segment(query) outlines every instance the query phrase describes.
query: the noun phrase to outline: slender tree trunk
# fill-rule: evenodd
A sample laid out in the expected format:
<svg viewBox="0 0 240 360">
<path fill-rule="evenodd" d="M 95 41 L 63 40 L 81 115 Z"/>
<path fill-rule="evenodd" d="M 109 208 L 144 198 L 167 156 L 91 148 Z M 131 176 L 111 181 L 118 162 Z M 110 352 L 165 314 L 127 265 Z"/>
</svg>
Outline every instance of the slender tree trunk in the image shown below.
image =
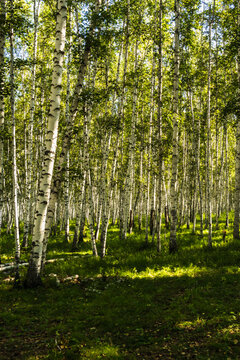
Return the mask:
<svg viewBox="0 0 240 360">
<path fill-rule="evenodd" d="M 4 87 L 4 58 L 5 36 L 5 15 L 6 17 L 5 10 L 5 0 L 1 0 L 0 3 L 0 237 L 1 239 L 2 218 L 3 212 L 4 198 L 3 194 L 4 188 L 4 174 L 3 170 L 4 160 L 4 97 L 3 93 Z"/>
<path fill-rule="evenodd" d="M 225 167 L 226 191 L 226 203 L 225 208 L 226 214 L 226 218 L 225 225 L 227 230 L 229 226 L 229 177 L 228 160 L 228 135 L 227 126 L 224 127 L 225 139 Z"/>
<path fill-rule="evenodd" d="M 16 137 L 15 114 L 15 104 L 14 81 L 14 36 L 13 29 L 11 29 L 10 36 L 10 85 L 11 89 L 10 96 L 11 109 L 12 125 L 12 151 L 13 173 L 13 193 L 14 215 L 14 219 L 15 241 L 15 259 L 16 265 L 15 284 L 17 285 L 20 280 L 19 270 L 20 254 L 20 248 L 19 225 L 19 220 L 18 197 L 18 184 L 17 179 L 16 144 Z M 11 5 L 11 14 L 12 20 L 14 15 L 13 5 L 13 1 L 11 0 L 10 7 Z"/>
<path fill-rule="evenodd" d="M 51 186 L 57 143 L 59 118 L 60 114 L 60 109 L 62 82 L 62 72 L 64 56 L 65 40 L 66 27 L 67 9 L 67 5 L 65 0 L 58 0 L 58 6 L 56 32 L 56 36 L 52 83 L 51 88 L 50 109 L 48 119 L 48 126 L 45 140 L 44 163 L 42 171 L 34 221 L 34 228 L 32 244 L 32 248 L 27 275 L 26 274 L 25 285 L 28 287 L 32 287 L 36 286 L 41 282 L 40 277 L 42 257 L 43 244 L 48 206 L 50 197 Z"/>
<path fill-rule="evenodd" d="M 93 255 L 96 257 L 98 256 L 98 251 L 97 251 L 95 235 L 94 228 L 94 207 L 93 200 L 92 187 L 91 172 L 89 167 L 87 178 L 88 176 L 88 196 L 89 214 L 89 226 L 91 237 L 91 242 Z"/>
<path fill-rule="evenodd" d="M 179 218 L 179 229 L 183 224 L 184 222 L 185 212 L 186 205 L 188 209 L 188 203 L 187 206 L 185 203 L 186 201 L 185 196 L 187 191 L 188 196 L 187 200 L 188 199 L 190 194 L 188 191 L 189 183 L 187 173 L 188 153 L 186 143 L 186 133 L 185 130 L 183 135 L 182 152 L 183 154 L 182 159 L 182 172 L 181 191 L 180 199 Z"/>
<path fill-rule="evenodd" d="M 108 213 L 107 214 L 104 218 L 102 222 L 101 229 L 101 255 L 102 259 L 105 256 L 106 252 L 106 244 L 108 227 L 110 216 L 110 207 L 113 196 L 114 186 L 114 180 L 116 171 L 117 163 L 117 159 L 119 143 L 119 138 L 118 138 L 115 150 L 112 168 L 111 178 L 109 184 L 108 194 L 108 198 L 106 202 L 104 211 Z"/>
<path fill-rule="evenodd" d="M 148 244 L 149 229 L 149 219 L 150 197 L 150 186 L 151 172 L 152 150 L 152 138 L 154 107 L 154 100 L 155 78 L 155 66 L 156 68 L 155 55 L 153 50 L 152 70 L 151 79 L 151 92 L 150 109 L 149 130 L 148 136 L 147 151 L 147 182 L 146 199 L 146 203 L 145 224 L 145 243 Z"/>
<path fill-rule="evenodd" d="M 28 245 L 28 239 L 31 226 L 30 224 L 32 220 L 32 207 L 34 191 L 33 186 L 34 185 L 33 180 L 33 129 L 34 123 L 35 103 L 36 81 L 36 67 L 37 45 L 37 37 L 38 23 L 38 19 L 39 1 L 37 5 L 35 0 L 33 6 L 34 22 L 34 35 L 33 52 L 32 63 L 33 61 L 31 79 L 32 83 L 31 88 L 30 111 L 30 117 L 28 131 L 28 136 L 27 159 L 27 172 L 26 176 L 27 198 L 27 212 L 26 221 L 24 224 L 24 232 L 22 246 L 25 249 Z"/>
<path fill-rule="evenodd" d="M 143 145 L 141 145 L 140 156 L 140 172 L 139 189 L 140 194 L 139 207 L 138 223 L 138 227 L 140 231 L 142 227 L 142 222 L 143 204 L 143 192 L 142 190 L 143 186 L 142 182 L 143 182 L 142 178 L 143 180 Z"/>
<path fill-rule="evenodd" d="M 209 31 L 209 48 L 208 71 L 208 81 L 207 104 L 207 137 L 206 160 L 206 176 L 207 199 L 207 204 L 208 226 L 208 245 L 211 249 L 212 245 L 212 198 L 211 194 L 212 190 L 212 183 L 211 179 L 212 173 L 211 150 L 211 88 L 210 90 L 211 84 L 211 40 L 212 42 L 211 35 L 212 37 L 211 30 L 212 25 L 211 12 L 211 6 L 210 8 Z"/>
<path fill-rule="evenodd" d="M 80 183 L 79 190 L 79 194 L 77 190 L 76 191 L 75 195 L 78 199 L 76 207 L 76 221 L 72 246 L 72 251 L 76 251 L 78 246 L 78 236 L 82 217 L 82 213 L 86 196 L 85 192 L 86 184 L 86 171 L 83 170 L 84 158 L 84 154 L 81 150 L 79 153 L 80 165 L 80 169 L 82 174 L 83 172 L 83 179 Z"/>
<path fill-rule="evenodd" d="M 126 78 L 128 63 L 129 40 L 129 20 L 130 4 L 130 0 L 127 0 L 127 11 L 125 31 L 125 42 L 124 61 L 124 65 L 122 83 L 122 89 L 121 93 L 119 110 L 118 114 L 119 118 L 122 123 L 122 134 L 121 143 L 123 146 L 124 115 L 125 96 L 126 86 Z M 121 179 L 120 186 L 120 193 L 119 216 L 119 228 L 120 226 L 119 236 L 121 240 L 125 240 L 126 237 L 127 225 L 126 212 L 125 208 L 126 204 L 125 194 L 125 190 L 123 184 L 125 180 Z M 122 145 L 121 152 L 121 164 L 123 164 L 123 147 Z"/>
<path fill-rule="evenodd" d="M 69 147 L 66 151 L 66 169 L 64 185 L 64 191 L 65 213 L 65 241 L 69 243 L 69 194 L 70 180 L 69 175 L 70 156 Z M 66 108 L 65 117 L 66 127 L 70 126 L 69 125 L 69 112 L 70 90 L 70 74 L 71 52 L 71 36 L 69 36 L 69 45 L 67 63 L 67 89 L 66 104 Z M 69 30 L 71 34 L 71 8 L 69 8 Z"/>
<path fill-rule="evenodd" d="M 169 252 L 173 253 L 177 251 L 176 229 L 177 225 L 177 174 L 178 166 L 178 106 L 179 70 L 179 42 L 180 20 L 180 13 L 179 0 L 175 0 L 175 33 L 174 37 L 175 41 L 174 56 L 174 81 L 173 85 L 174 89 L 173 100 L 173 136 L 172 141 L 173 145 L 172 164 L 172 172 L 170 192 L 171 206 L 171 224 L 169 246 Z"/>
<path fill-rule="evenodd" d="M 135 80 L 133 96 L 133 105 L 131 121 L 131 129 L 129 141 L 128 165 L 127 169 L 127 173 L 125 181 L 124 192 L 124 220 L 125 218 L 124 227 L 124 234 L 126 234 L 128 229 L 130 234 L 132 231 L 132 226 L 129 226 L 131 222 L 130 219 L 130 213 L 133 217 L 133 185 L 134 163 L 135 141 L 135 137 L 136 115 L 137 97 L 137 93 L 138 79 L 136 78 Z M 134 64 L 134 68 L 135 74 L 137 73 L 138 63 L 138 40 L 136 40 L 134 54 L 135 61 Z M 133 226 L 133 221 L 132 224 Z"/>
<path fill-rule="evenodd" d="M 235 171 L 235 183 L 234 206 L 234 228 L 233 235 L 235 239 L 239 239 L 239 226 L 240 196 L 240 44 L 239 46 L 240 38 L 240 0 L 238 0 L 238 22 L 237 20 L 238 26 L 238 31 L 237 35 L 238 43 L 238 50 L 237 59 L 238 75 L 237 106 L 237 121 L 236 144 L 236 150 Z"/>
<path fill-rule="evenodd" d="M 193 190 L 193 208 L 192 213 L 193 219 L 193 226 L 192 233 L 195 234 L 196 228 L 196 222 L 197 208 L 196 210 L 197 205 L 198 191 L 197 192 L 198 177 L 197 166 L 199 153 L 198 152 L 198 129 L 197 129 L 195 117 L 193 103 L 193 95 L 191 89 L 189 95 L 191 113 L 193 134 L 192 135 L 192 163 L 193 161 L 192 170 L 192 174 L 189 175 L 192 176 Z"/>
</svg>

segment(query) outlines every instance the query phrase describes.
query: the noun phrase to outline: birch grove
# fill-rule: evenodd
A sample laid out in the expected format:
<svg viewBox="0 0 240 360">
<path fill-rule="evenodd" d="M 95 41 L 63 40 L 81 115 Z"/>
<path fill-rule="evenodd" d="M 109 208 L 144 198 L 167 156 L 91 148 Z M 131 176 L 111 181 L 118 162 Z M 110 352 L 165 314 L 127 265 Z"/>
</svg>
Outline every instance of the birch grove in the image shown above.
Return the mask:
<svg viewBox="0 0 240 360">
<path fill-rule="evenodd" d="M 209 248 L 214 247 L 216 231 L 231 232 L 235 239 L 239 239 L 240 144 L 239 97 L 240 92 L 239 1 L 235 1 L 233 5 L 214 2 L 152 0 L 148 2 L 126 0 L 90 1 L 85 4 L 58 0 L 56 10 L 48 3 L 36 0 L 31 5 L 23 0 L 19 6 L 13 1 L 0 0 L 0 230 L 9 233 L 15 228 L 15 256 L 17 265 L 21 260 L 20 247 L 29 255 L 29 265 L 24 285 L 31 287 L 40 284 L 48 251 L 48 239 L 55 235 L 60 240 L 64 231 L 65 243 L 72 252 L 79 252 L 89 241 L 94 257 L 109 255 L 109 230 L 114 228 L 121 241 L 130 241 L 137 234 L 142 237 L 143 247 L 153 246 L 161 256 L 167 250 L 162 244 L 168 241 L 168 252 L 175 253 L 181 245 L 179 241 L 181 229 L 186 226 L 193 236 L 204 238 Z M 225 23 L 231 18 L 235 19 L 228 28 Z"/>
</svg>

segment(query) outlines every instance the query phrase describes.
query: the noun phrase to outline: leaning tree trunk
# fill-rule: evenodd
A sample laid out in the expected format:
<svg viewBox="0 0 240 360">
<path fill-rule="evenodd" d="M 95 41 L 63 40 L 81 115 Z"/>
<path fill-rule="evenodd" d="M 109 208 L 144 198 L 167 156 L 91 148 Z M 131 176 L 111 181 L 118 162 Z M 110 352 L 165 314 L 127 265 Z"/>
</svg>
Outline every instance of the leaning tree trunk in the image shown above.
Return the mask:
<svg viewBox="0 0 240 360">
<path fill-rule="evenodd" d="M 174 66 L 173 99 L 173 133 L 172 144 L 173 148 L 172 161 L 172 173 L 170 190 L 171 212 L 171 224 L 169 246 L 169 252 L 172 253 L 177 251 L 176 231 L 177 223 L 177 180 L 178 158 L 178 99 L 179 77 L 179 42 L 180 20 L 180 13 L 179 0 L 175 0 L 175 35 L 174 62 Z"/>
<path fill-rule="evenodd" d="M 82 92 L 85 75 L 89 60 L 89 56 L 91 51 L 92 43 L 92 36 L 93 36 L 96 24 L 96 13 L 98 13 L 101 2 L 100 0 L 96 0 L 95 6 L 95 10 L 93 13 L 88 36 L 86 37 L 86 41 L 84 50 L 78 73 L 77 82 L 73 93 L 69 117 L 68 126 L 64 137 L 61 151 L 56 173 L 55 174 L 52 184 L 50 203 L 49 203 L 45 236 L 43 244 L 43 248 L 42 271 L 44 267 L 45 257 L 46 254 L 48 238 L 53 218 L 54 218 L 55 204 L 57 200 L 57 195 L 62 184 L 62 172 L 64 168 L 68 152 L 70 148 L 72 135 L 73 131 L 73 125 L 78 111 L 78 107 L 81 93 Z"/>
<path fill-rule="evenodd" d="M 58 127 L 60 113 L 60 109 L 62 82 L 62 76 L 64 55 L 66 27 L 67 9 L 67 4 L 66 0 L 58 0 L 58 6 L 56 30 L 56 38 L 54 56 L 54 60 L 50 102 L 50 109 L 48 119 L 48 124 L 45 141 L 44 160 L 40 182 L 40 186 L 37 201 L 34 222 L 34 229 L 32 243 L 32 247 L 28 270 L 25 281 L 25 285 L 28 287 L 33 287 L 38 285 L 41 281 L 40 277 L 43 243 L 48 205 L 50 197 L 52 174 L 53 176 L 54 161 L 57 147 Z"/>
</svg>

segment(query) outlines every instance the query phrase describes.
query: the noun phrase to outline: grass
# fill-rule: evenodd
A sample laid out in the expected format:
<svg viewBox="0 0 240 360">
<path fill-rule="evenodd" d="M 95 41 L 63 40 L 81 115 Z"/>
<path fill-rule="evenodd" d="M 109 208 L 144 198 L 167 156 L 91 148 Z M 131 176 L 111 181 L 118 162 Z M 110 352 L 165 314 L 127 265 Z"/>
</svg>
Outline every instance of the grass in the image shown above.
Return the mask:
<svg viewBox="0 0 240 360">
<path fill-rule="evenodd" d="M 127 237 L 127 241 L 119 242 L 117 227 L 109 227 L 107 256 L 104 260 L 91 257 L 91 248 L 88 237 L 75 257 L 70 253 L 70 244 L 65 243 L 63 235 L 50 239 L 48 257 L 65 259 L 46 265 L 43 287 L 35 289 L 12 289 L 12 274 L 0 274 L 0 359 L 95 359 L 124 360 L 185 359 L 240 359 L 240 242 L 232 240 L 231 229 L 227 235 L 226 241 L 222 241 L 222 222 L 219 231 L 214 232 L 213 250 L 207 250 L 207 235 L 202 239 L 184 227 L 178 233 L 179 252 L 173 255 L 168 254 L 168 233 L 163 241 L 163 250 L 161 254 L 157 254 L 155 246 L 144 246 L 144 233 L 136 232 Z M 13 239 L 3 234 L 1 246 L 3 254 L 2 261 L 8 262 L 13 256 Z M 55 278 L 51 274 L 56 274 L 61 284 L 56 283 Z M 21 269 L 23 278 L 27 269 Z M 63 280 L 72 276 L 67 282 Z"/>
</svg>

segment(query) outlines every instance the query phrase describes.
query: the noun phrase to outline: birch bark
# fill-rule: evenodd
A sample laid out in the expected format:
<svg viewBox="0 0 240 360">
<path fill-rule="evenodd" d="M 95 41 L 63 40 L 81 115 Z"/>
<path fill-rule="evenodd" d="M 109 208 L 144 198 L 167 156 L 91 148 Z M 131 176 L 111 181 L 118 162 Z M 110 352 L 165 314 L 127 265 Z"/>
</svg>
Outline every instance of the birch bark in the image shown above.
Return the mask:
<svg viewBox="0 0 240 360">
<path fill-rule="evenodd" d="M 133 183 L 134 161 L 135 139 L 136 110 L 137 100 L 137 89 L 138 79 L 136 78 L 135 80 L 133 96 L 133 105 L 131 121 L 131 129 L 129 143 L 128 163 L 127 172 L 124 189 L 125 196 L 124 209 L 124 220 L 125 218 L 123 229 L 124 233 L 124 237 L 126 236 L 128 225 L 129 223 L 129 231 L 131 234 L 132 230 L 131 217 L 132 213 L 133 191 Z M 138 64 L 138 40 L 136 40 L 134 54 L 135 61 L 134 64 L 134 70 L 136 75 Z"/>
<path fill-rule="evenodd" d="M 4 183 L 4 175 L 3 171 L 4 157 L 4 93 L 3 95 L 4 89 L 4 58 L 5 36 L 5 28 L 4 30 L 5 22 L 5 0 L 1 0 L 0 3 L 0 233 L 1 235 L 2 219 L 4 199 L 3 195 Z"/>
<path fill-rule="evenodd" d="M 212 42 L 211 35 L 212 37 L 211 30 L 212 26 L 211 11 L 211 5 L 210 8 L 209 31 L 209 48 L 208 71 L 208 81 L 207 104 L 207 137 L 206 160 L 206 178 L 207 198 L 206 197 L 207 202 L 208 226 L 208 245 L 211 249 L 212 245 L 212 197 L 211 199 L 212 185 L 211 177 L 212 173 L 211 152 L 211 87 L 211 46 Z"/>
<path fill-rule="evenodd" d="M 70 154 L 69 147 L 66 151 L 66 169 L 64 187 L 64 191 L 65 213 L 65 241 L 68 242 L 69 240 L 69 194 L 70 180 L 69 175 Z M 70 75 L 71 53 L 71 35 L 69 38 L 69 45 L 67 61 L 67 85 L 66 106 L 65 117 L 66 127 L 70 126 L 69 125 L 69 112 L 70 90 Z M 71 33 L 71 8 L 69 8 L 69 29 Z"/>
<path fill-rule="evenodd" d="M 18 197 L 18 192 L 17 171 L 17 167 L 16 140 L 16 136 L 15 113 L 15 102 L 14 79 L 14 35 L 13 28 L 11 28 L 10 33 L 10 89 L 11 87 L 10 96 L 11 111 L 12 125 L 12 160 L 13 166 L 12 170 L 13 174 L 13 198 L 14 220 L 15 244 L 15 259 L 16 265 L 15 284 L 17 285 L 20 280 L 19 270 L 20 254 L 20 248 L 19 225 L 19 220 Z M 10 5 L 11 16 L 13 20 L 14 13 L 13 6 L 13 1 L 11 0 Z"/>
<path fill-rule="evenodd" d="M 153 53 L 152 67 L 151 82 L 151 94 L 150 109 L 149 130 L 147 148 L 147 183 L 146 202 L 145 223 L 145 243 L 148 244 L 149 226 L 149 218 L 150 196 L 150 185 L 151 171 L 152 149 L 152 129 L 153 125 L 154 103 L 154 99 L 155 77 L 155 61 L 154 50 Z"/>
<path fill-rule="evenodd" d="M 238 26 L 237 34 L 238 44 L 237 65 L 238 73 L 238 77 L 237 100 L 237 121 L 236 144 L 236 150 L 235 171 L 235 183 L 234 206 L 234 229 L 233 234 L 234 238 L 239 239 L 239 216 L 240 206 L 239 202 L 240 196 L 240 44 L 239 46 L 240 38 L 240 0 L 238 0 L 238 5 L 237 9 L 238 13 L 238 18 L 237 22 Z"/>
<path fill-rule="evenodd" d="M 54 56 L 54 60 L 50 102 L 50 109 L 48 119 L 48 126 L 45 139 L 44 160 L 37 201 L 34 222 L 34 228 L 31 253 L 30 257 L 28 270 L 25 281 L 25 286 L 30 287 L 37 286 L 41 281 L 40 276 L 43 244 L 46 221 L 48 204 L 49 204 L 51 186 L 57 142 L 58 132 L 58 125 L 60 113 L 61 92 L 62 84 L 62 75 L 64 55 L 66 29 L 67 7 L 66 0 L 58 0 L 56 31 L 56 38 Z"/>
<path fill-rule="evenodd" d="M 229 226 L 229 177 L 228 160 L 228 131 L 227 126 L 224 127 L 225 139 L 225 168 L 226 194 L 226 206 L 225 204 L 226 217 L 225 224 L 227 230 Z"/>
<path fill-rule="evenodd" d="M 95 9 L 92 16 L 89 33 L 87 37 L 83 55 L 81 63 L 78 72 L 77 83 L 74 90 L 72 97 L 69 118 L 68 126 L 64 137 L 61 151 L 59 160 L 54 177 L 52 184 L 50 202 L 49 202 L 47 218 L 46 230 L 43 244 L 43 248 L 42 271 L 43 269 L 46 255 L 48 238 L 55 210 L 55 204 L 57 200 L 57 195 L 61 186 L 62 182 L 62 173 L 66 159 L 68 149 L 70 148 L 73 128 L 74 121 L 77 114 L 79 102 L 80 95 L 82 91 L 84 79 L 89 60 L 89 56 L 91 51 L 92 41 L 92 36 L 93 36 L 96 24 L 96 14 L 99 10 L 101 4 L 101 0 L 96 0 Z"/>
<path fill-rule="evenodd" d="M 159 0 L 159 25 L 158 60 L 158 111 L 157 115 L 158 135 L 159 146 L 158 153 L 159 168 L 158 179 L 158 203 L 157 224 L 157 251 L 160 252 L 161 250 L 161 234 L 162 212 L 162 189 L 163 165 L 162 142 L 162 14 L 162 6 L 163 8 L 162 0 Z"/>
<path fill-rule="evenodd" d="M 32 63 L 33 61 L 31 78 L 32 84 L 31 88 L 30 111 L 30 117 L 28 131 L 27 161 L 28 162 L 27 167 L 26 182 L 27 194 L 27 210 L 26 221 L 24 225 L 24 232 L 22 246 L 25 249 L 28 245 L 28 240 L 29 232 L 31 227 L 30 224 L 32 216 L 32 207 L 34 190 L 33 187 L 33 143 L 33 131 L 34 121 L 35 103 L 36 81 L 36 67 L 37 45 L 37 41 L 38 19 L 38 14 L 40 1 L 39 0 L 38 5 L 35 0 L 34 1 L 33 9 L 34 17 L 34 35 L 33 52 Z"/>
<path fill-rule="evenodd" d="M 172 140 L 173 144 L 172 165 L 172 173 L 170 190 L 171 212 L 171 226 L 170 230 L 169 251 L 171 254 L 177 251 L 176 231 L 177 223 L 177 179 L 178 157 L 178 112 L 179 112 L 178 108 L 179 74 L 179 42 L 180 20 L 180 13 L 179 0 L 175 0 L 175 31 L 174 38 L 175 42 L 174 53 L 174 80 L 173 85 L 174 89 L 173 100 L 173 136 Z"/>
</svg>

